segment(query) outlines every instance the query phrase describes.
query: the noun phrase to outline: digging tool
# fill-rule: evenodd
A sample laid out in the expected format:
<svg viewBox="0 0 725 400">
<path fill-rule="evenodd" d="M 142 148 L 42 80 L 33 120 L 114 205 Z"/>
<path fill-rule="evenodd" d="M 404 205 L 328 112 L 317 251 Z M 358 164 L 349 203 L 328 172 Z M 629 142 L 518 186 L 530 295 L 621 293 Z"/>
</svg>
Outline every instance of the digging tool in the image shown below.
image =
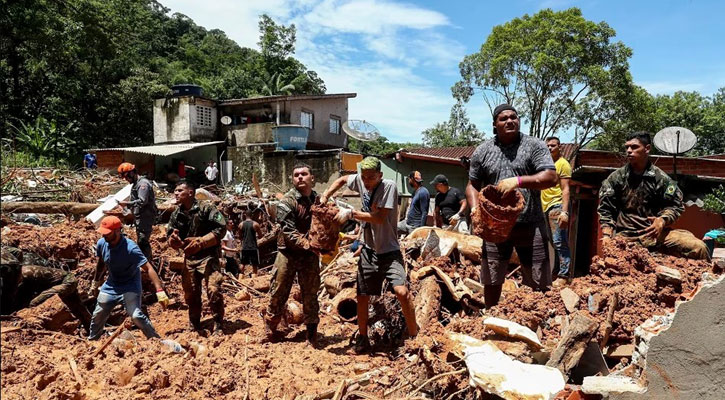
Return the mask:
<svg viewBox="0 0 725 400">
<path fill-rule="evenodd" d="M 101 354 L 105 348 L 112 343 L 114 339 L 115 339 L 122 333 L 124 329 L 130 328 L 131 322 L 126 318 L 121 325 L 119 325 L 112 335 L 92 354 L 93 359 L 94 358 Z"/>
</svg>

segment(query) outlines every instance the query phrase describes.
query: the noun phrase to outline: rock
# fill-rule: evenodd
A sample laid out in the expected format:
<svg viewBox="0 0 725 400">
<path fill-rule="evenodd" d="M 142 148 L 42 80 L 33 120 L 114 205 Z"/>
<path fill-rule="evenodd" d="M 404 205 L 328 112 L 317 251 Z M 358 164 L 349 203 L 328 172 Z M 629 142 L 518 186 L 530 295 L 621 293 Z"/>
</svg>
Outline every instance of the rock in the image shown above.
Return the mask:
<svg viewBox="0 0 725 400">
<path fill-rule="evenodd" d="M 514 322 L 499 318 L 491 317 L 487 317 L 483 322 L 485 328 L 490 329 L 497 333 L 497 334 L 521 340 L 530 345 L 534 351 L 541 350 L 543 347 L 536 333 L 525 327 Z"/>
<path fill-rule="evenodd" d="M 288 324 L 301 324 L 304 320 L 304 316 L 301 304 L 293 300 L 289 300 L 287 304 L 286 311 L 286 320 Z"/>
<path fill-rule="evenodd" d="M 635 349 L 635 344 L 625 344 L 627 345 L 613 346 L 609 346 L 607 351 L 606 356 L 613 359 L 628 358 L 632 357 L 632 355 Z"/>
<path fill-rule="evenodd" d="M 354 364 L 353 369 L 356 374 L 361 374 L 371 369 L 370 365 L 366 363 L 358 363 Z"/>
<path fill-rule="evenodd" d="M 658 279 L 666 282 L 678 285 L 682 283 L 682 277 L 680 272 L 676 269 L 671 268 L 660 265 L 658 265 L 655 270 L 655 273 Z"/>
<path fill-rule="evenodd" d="M 584 377 L 581 389 L 585 394 L 598 394 L 606 396 L 612 393 L 623 393 L 627 392 L 636 393 L 643 393 L 647 390 L 632 378 L 626 376 L 612 375 L 608 376 L 592 376 Z"/>
<path fill-rule="evenodd" d="M 564 303 L 565 307 L 570 314 L 577 310 L 580 301 L 580 297 L 572 290 L 568 288 L 561 289 L 560 295 Z"/>
<path fill-rule="evenodd" d="M 132 378 L 138 373 L 138 370 L 134 364 L 126 363 L 113 368 L 112 384 L 113 383 L 119 386 L 124 386 L 131 382 Z"/>
<path fill-rule="evenodd" d="M 250 294 L 248 293 L 246 289 L 242 289 L 234 295 L 235 299 L 239 301 L 249 301 L 251 298 Z"/>
</svg>

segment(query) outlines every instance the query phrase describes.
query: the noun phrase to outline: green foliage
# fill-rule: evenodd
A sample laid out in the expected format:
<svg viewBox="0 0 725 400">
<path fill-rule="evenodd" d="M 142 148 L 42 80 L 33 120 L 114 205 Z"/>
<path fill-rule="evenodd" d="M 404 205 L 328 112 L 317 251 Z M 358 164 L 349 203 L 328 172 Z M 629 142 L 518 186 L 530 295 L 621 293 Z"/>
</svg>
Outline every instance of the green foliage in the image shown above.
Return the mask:
<svg viewBox="0 0 725 400">
<path fill-rule="evenodd" d="M 713 192 L 706 195 L 703 201 L 704 201 L 703 209 L 708 211 L 721 214 L 725 214 L 725 186 L 721 185 L 714 189 Z"/>
<path fill-rule="evenodd" d="M 260 19 L 260 51 L 241 47 L 219 30 L 206 30 L 181 13 L 169 15 L 169 10 L 155 0 L 67 0 L 62 2 L 49 0 L 11 0 L 3 3 L 3 11 L 0 15 L 0 91 L 0 126 L 7 127 L 8 120 L 33 125 L 40 115 L 60 126 L 78 127 L 66 134 L 77 144 L 70 152 L 81 153 L 82 148 L 139 145 L 152 143 L 152 99 L 170 94 L 169 86 L 181 83 L 195 83 L 202 86 L 208 98 L 243 98 L 262 93 L 266 82 L 262 77 L 275 77 L 283 84 L 293 83 L 284 90 L 290 93 L 325 93 L 324 81 L 293 57 L 296 28 L 276 24 L 266 15 Z M 4 128 L 3 138 L 14 133 L 11 128 Z"/>
<path fill-rule="evenodd" d="M 383 137 L 380 137 L 374 141 L 363 142 L 352 138 L 348 138 L 348 151 L 369 155 L 384 156 L 395 152 L 404 148 L 419 148 L 423 146 L 418 143 L 407 143 L 389 142 L 387 138 Z"/>
<path fill-rule="evenodd" d="M 633 52 L 621 42 L 612 42 L 616 32 L 604 22 L 596 23 L 586 20 L 578 8 L 557 12 L 547 8 L 531 16 L 526 15 L 495 27 L 478 53 L 467 55 L 460 64 L 461 80 L 452 87 L 454 98 L 467 103 L 477 92 L 481 93 L 491 110 L 501 103 L 512 104 L 518 109 L 523 120 L 529 124 L 532 136 L 543 138 L 572 127 L 576 129 L 578 143 L 584 144 L 603 132 L 604 123 L 623 110 L 624 97 L 632 90 L 627 60 Z"/>
<path fill-rule="evenodd" d="M 17 148 L 35 158 L 47 157 L 55 161 L 67 154 L 75 143 L 70 137 L 69 133 L 73 132 L 75 128 L 72 123 L 64 127 L 59 127 L 55 121 L 49 121 L 39 115 L 32 124 L 27 124 L 21 120 L 17 125 L 7 123 L 15 135 L 5 139 L 9 147 L 13 147 L 13 139 Z"/>
<path fill-rule="evenodd" d="M 637 87 L 630 97 L 629 105 L 624 113 L 620 114 L 619 118 L 610 120 L 605 126 L 608 134 L 599 136 L 592 145 L 594 148 L 613 151 L 621 151 L 627 133 L 642 130 L 654 133 L 668 126 L 680 126 L 691 130 L 698 136 L 698 143 L 694 150 L 686 154 L 690 156 L 725 153 L 725 87 L 721 88 L 711 97 L 703 96 L 697 92 L 677 92 L 672 95 L 662 95 L 652 96 L 643 89 Z"/>
<path fill-rule="evenodd" d="M 470 121 L 466 113 L 465 107 L 462 103 L 458 102 L 452 107 L 449 120 L 441 123 L 437 123 L 434 127 L 426 129 L 422 133 L 424 145 L 430 147 L 452 147 L 476 145 L 483 139 L 483 133 L 478 130 L 475 124 Z"/>
</svg>

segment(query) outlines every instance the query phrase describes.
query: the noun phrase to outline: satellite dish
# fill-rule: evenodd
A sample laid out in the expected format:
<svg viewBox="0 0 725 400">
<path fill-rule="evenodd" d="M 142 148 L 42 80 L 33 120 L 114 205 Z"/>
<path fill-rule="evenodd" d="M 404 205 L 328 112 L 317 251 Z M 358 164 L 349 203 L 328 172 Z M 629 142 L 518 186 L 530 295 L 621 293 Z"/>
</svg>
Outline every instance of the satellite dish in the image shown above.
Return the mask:
<svg viewBox="0 0 725 400">
<path fill-rule="evenodd" d="M 344 123 L 342 127 L 344 132 L 349 136 L 361 141 L 374 141 L 380 137 L 380 133 L 377 128 L 373 125 L 363 120 L 349 120 Z"/>
<path fill-rule="evenodd" d="M 221 123 L 224 125 L 230 125 L 232 121 L 232 118 L 229 116 L 225 116 L 221 117 Z"/>
<path fill-rule="evenodd" d="M 682 154 L 693 149 L 697 142 L 697 138 L 693 132 L 688 129 L 681 127 L 668 127 L 658 131 L 653 140 L 655 147 L 661 152 L 674 155 Z"/>
</svg>

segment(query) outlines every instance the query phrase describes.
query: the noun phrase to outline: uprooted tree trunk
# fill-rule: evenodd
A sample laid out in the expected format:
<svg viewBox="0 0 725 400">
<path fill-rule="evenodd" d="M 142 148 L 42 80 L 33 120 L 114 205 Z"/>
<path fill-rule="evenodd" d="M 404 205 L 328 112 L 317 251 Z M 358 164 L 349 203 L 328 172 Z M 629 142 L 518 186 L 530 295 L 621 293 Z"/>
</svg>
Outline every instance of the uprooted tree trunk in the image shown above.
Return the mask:
<svg viewBox="0 0 725 400">
<path fill-rule="evenodd" d="M 2 211 L 5 213 L 25 213 L 48 214 L 62 214 L 76 216 L 84 216 L 90 213 L 100 206 L 99 204 L 91 203 L 61 202 L 2 202 Z M 158 210 L 162 213 L 169 210 L 175 209 L 175 205 L 159 205 Z"/>
<path fill-rule="evenodd" d="M 428 276 L 421 281 L 420 289 L 415 299 L 415 312 L 417 323 L 421 330 L 425 331 L 430 325 L 438 320 L 440 313 L 442 291 L 437 281 L 435 276 Z"/>
<path fill-rule="evenodd" d="M 567 379 L 570 372 L 578 363 L 587 347 L 588 344 L 596 333 L 599 325 L 596 321 L 586 316 L 582 312 L 577 312 L 564 333 L 557 346 L 551 354 L 550 358 L 546 365 L 552 367 L 559 369 Z"/>
</svg>

